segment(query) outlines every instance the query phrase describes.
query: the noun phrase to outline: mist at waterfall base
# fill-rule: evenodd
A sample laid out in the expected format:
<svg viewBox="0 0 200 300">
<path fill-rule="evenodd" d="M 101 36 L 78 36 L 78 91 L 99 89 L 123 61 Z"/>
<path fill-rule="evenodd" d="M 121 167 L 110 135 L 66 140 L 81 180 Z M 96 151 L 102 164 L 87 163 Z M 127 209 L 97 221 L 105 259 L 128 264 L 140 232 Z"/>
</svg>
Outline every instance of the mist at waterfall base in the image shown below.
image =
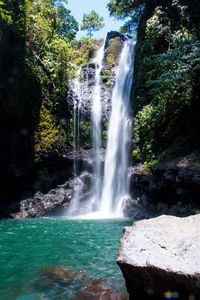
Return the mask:
<svg viewBox="0 0 200 300">
<path fill-rule="evenodd" d="M 16 220 L 0 220 L 0 263 L 1 267 L 0 278 L 0 300 L 32 300 L 36 299 L 51 300 L 71 299 L 75 297 L 77 293 L 85 288 L 90 280 L 100 280 L 103 285 L 108 286 L 116 293 L 122 293 L 126 292 L 124 280 L 120 270 L 116 263 L 122 230 L 123 226 L 131 226 L 130 221 L 126 220 L 71 220 L 51 218 L 46 218 L 42 219 Z M 78 270 L 78 274 L 85 275 L 72 278 L 63 278 L 62 271 L 63 267 L 69 270 Z M 57 276 L 47 270 L 53 270 L 58 267 Z"/>
<path fill-rule="evenodd" d="M 92 195 L 85 201 L 84 206 L 79 200 L 79 195 L 75 193 L 69 208 L 67 215 L 71 217 L 75 217 L 88 219 L 123 218 L 122 205 L 123 200 L 129 193 L 128 166 L 129 143 L 131 136 L 131 130 L 132 124 L 130 114 L 130 96 L 133 78 L 134 52 L 135 41 L 132 39 L 127 39 L 124 43 L 120 56 L 116 78 L 112 93 L 111 112 L 109 121 L 108 138 L 105 155 L 105 159 L 104 170 L 102 170 L 102 164 L 100 159 L 101 143 L 102 98 L 101 87 L 101 72 L 103 68 L 103 63 L 105 47 L 105 39 L 103 45 L 99 50 L 93 61 L 96 65 L 95 84 L 93 92 L 93 102 L 91 111 L 93 130 L 93 144 L 94 166 L 93 170 L 94 182 L 91 193 Z M 76 92 L 78 100 L 76 105 L 81 105 L 80 87 L 76 80 Z"/>
</svg>

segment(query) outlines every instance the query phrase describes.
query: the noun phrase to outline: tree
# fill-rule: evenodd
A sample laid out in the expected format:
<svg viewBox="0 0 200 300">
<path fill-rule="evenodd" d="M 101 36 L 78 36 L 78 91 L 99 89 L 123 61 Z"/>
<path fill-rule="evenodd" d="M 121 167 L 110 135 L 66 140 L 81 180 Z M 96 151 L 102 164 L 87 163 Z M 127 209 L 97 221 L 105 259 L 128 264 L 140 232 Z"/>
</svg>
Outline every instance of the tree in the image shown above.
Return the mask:
<svg viewBox="0 0 200 300">
<path fill-rule="evenodd" d="M 88 36 L 92 37 L 92 32 L 97 31 L 104 27 L 103 21 L 103 17 L 101 17 L 93 10 L 92 9 L 91 13 L 83 15 L 83 22 L 81 26 L 81 30 L 86 30 Z"/>
<path fill-rule="evenodd" d="M 57 32 L 60 37 L 66 38 L 69 40 L 70 40 L 74 39 L 76 34 L 78 30 L 78 23 L 75 18 L 71 15 L 71 11 L 65 8 L 63 5 L 59 5 L 57 9 Z"/>
</svg>

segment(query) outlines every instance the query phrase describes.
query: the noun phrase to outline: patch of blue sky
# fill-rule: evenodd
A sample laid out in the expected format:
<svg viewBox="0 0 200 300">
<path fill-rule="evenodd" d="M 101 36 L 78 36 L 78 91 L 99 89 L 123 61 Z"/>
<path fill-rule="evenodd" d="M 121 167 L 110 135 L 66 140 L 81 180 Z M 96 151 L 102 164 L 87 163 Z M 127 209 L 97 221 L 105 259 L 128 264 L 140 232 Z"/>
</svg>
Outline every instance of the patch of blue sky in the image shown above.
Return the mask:
<svg viewBox="0 0 200 300">
<path fill-rule="evenodd" d="M 68 0 L 68 3 L 67 8 L 71 10 L 71 13 L 79 23 L 79 27 L 82 23 L 84 13 L 87 14 L 94 10 L 102 17 L 104 18 L 104 24 L 105 24 L 104 28 L 100 29 L 99 31 L 95 32 L 94 33 L 93 37 L 97 39 L 101 39 L 101 38 L 105 37 L 106 33 L 113 30 L 115 31 L 119 31 L 120 27 L 124 24 L 124 21 L 115 20 L 114 17 L 110 17 L 107 5 L 109 2 L 109 0 Z M 87 32 L 86 31 L 82 31 L 80 30 L 77 35 L 76 38 L 77 40 L 81 38 L 83 36 L 87 36 Z"/>
</svg>

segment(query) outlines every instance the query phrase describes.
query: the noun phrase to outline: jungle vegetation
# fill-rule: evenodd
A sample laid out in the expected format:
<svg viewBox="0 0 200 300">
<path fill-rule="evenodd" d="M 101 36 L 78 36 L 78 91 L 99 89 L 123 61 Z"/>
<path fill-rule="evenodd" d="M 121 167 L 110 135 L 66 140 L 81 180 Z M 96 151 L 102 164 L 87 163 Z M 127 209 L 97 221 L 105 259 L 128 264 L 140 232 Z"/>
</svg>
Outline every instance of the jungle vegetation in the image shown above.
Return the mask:
<svg viewBox="0 0 200 300">
<path fill-rule="evenodd" d="M 0 17 L 1 25 L 0 30 L 1 88 L 0 92 L 2 109 L 6 116 L 10 114 L 7 112 L 8 106 L 13 107 L 13 115 L 16 107 L 19 111 L 18 115 L 14 117 L 20 128 L 18 131 L 24 128 L 32 138 L 32 143 L 35 151 L 44 151 L 61 147 L 67 143 L 72 146 L 72 133 L 71 120 L 73 117 L 65 102 L 69 79 L 76 75 L 76 67 L 89 61 L 95 52 L 98 42 L 88 37 L 83 37 L 77 42 L 75 38 L 80 26 L 67 7 L 67 1 L 41 0 L 0 0 Z M 8 117 L 9 127 L 12 127 L 11 122 L 13 118 Z M 13 122 L 13 127 L 11 131 L 16 127 Z M 20 94 L 20 99 L 16 96 Z"/>
<path fill-rule="evenodd" d="M 134 126 L 134 134 L 138 147 L 138 151 L 133 151 L 138 157 L 142 157 L 143 161 L 151 162 L 155 162 L 159 159 L 165 159 L 172 156 L 186 154 L 200 147 L 200 141 L 199 137 L 200 127 L 199 93 L 200 85 L 200 5 L 198 0 L 191 1 L 187 0 L 113 0 L 109 2 L 108 7 L 111 15 L 119 19 L 123 19 L 126 23 L 120 30 L 131 33 L 136 29 L 137 37 L 137 43 L 135 57 L 135 82 L 133 90 L 132 102 L 133 106 L 133 113 L 136 118 Z"/>
<path fill-rule="evenodd" d="M 6 163 L 9 159 L 8 154 L 19 142 L 24 148 L 24 152 L 27 156 L 34 151 L 43 151 L 60 148 L 67 144 L 73 146 L 72 132 L 72 116 L 66 104 L 66 94 L 68 90 L 68 82 L 76 73 L 76 67 L 88 62 L 93 56 L 99 42 L 86 36 L 77 42 L 75 38 L 80 26 L 67 7 L 67 1 L 43 0 L 0 0 L 0 63 L 1 67 L 0 78 L 0 85 L 1 131 L 4 141 L 1 160 Z M 116 18 L 125 20 L 121 31 L 130 33 L 137 32 L 137 42 L 135 56 L 135 77 L 132 95 L 132 107 L 135 118 L 134 129 L 134 136 L 139 149 L 133 153 L 144 161 L 151 162 L 174 155 L 188 153 L 200 147 L 199 133 L 200 129 L 199 115 L 200 61 L 200 4 L 198 0 L 111 0 L 108 4 L 109 13 Z M 103 26 L 103 19 L 95 13 L 96 18 L 100 27 L 84 27 L 90 36 L 96 30 Z M 12 161 L 22 160 L 21 154 L 16 152 Z M 83 141 L 85 132 L 89 132 L 90 128 L 83 123 Z M 110 69 L 103 76 L 103 81 L 108 81 Z M 85 14 L 85 22 L 90 16 Z"/>
</svg>

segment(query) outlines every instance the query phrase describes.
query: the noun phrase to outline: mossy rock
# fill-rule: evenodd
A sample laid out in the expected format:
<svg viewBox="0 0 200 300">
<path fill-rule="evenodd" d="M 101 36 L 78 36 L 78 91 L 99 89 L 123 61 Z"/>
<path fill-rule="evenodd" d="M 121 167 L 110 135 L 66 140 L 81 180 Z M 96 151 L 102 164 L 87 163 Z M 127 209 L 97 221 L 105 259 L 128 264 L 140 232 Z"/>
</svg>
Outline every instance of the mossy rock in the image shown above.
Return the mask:
<svg viewBox="0 0 200 300">
<path fill-rule="evenodd" d="M 114 38 L 110 40 L 108 44 L 107 55 L 107 61 L 108 69 L 111 69 L 117 64 L 119 56 L 120 55 L 123 43 L 123 41 L 119 38 Z"/>
</svg>

